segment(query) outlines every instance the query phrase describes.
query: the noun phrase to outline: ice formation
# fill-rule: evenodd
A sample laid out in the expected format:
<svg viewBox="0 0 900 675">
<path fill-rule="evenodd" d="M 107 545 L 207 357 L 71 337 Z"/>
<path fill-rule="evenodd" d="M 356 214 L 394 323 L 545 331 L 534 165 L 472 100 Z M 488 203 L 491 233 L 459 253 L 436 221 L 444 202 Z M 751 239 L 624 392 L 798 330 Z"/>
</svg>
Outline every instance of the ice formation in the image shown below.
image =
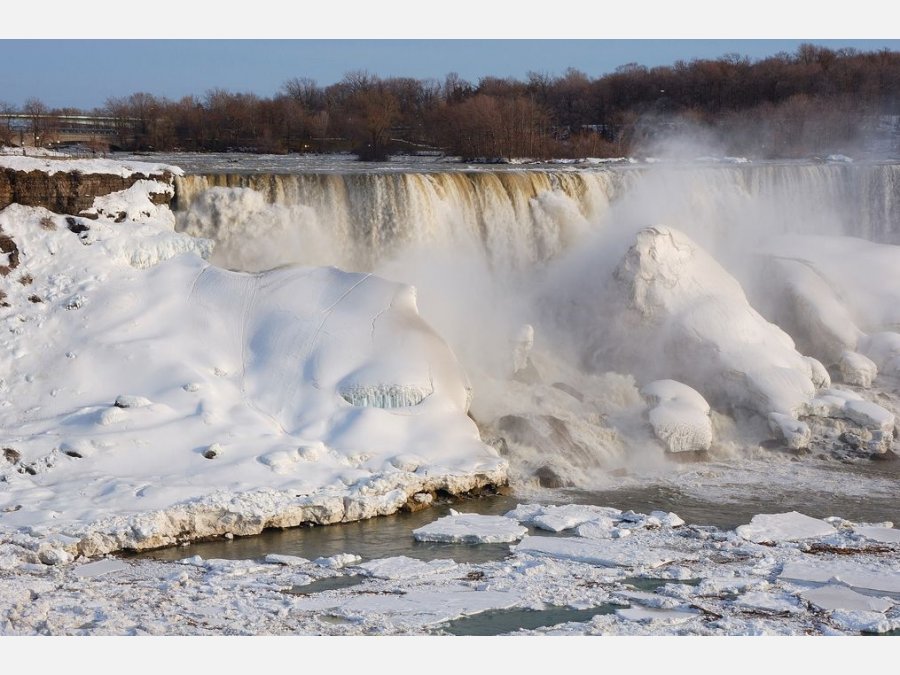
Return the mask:
<svg viewBox="0 0 900 675">
<path fill-rule="evenodd" d="M 0 540 L 25 531 L 48 563 L 126 548 L 146 548 L 209 535 L 253 534 L 267 527 L 352 520 L 395 512 L 415 496 L 442 490 L 459 493 L 506 481 L 506 461 L 481 441 L 475 424 L 467 416 L 470 385 L 450 348 L 419 316 L 414 289 L 370 274 L 342 272 L 334 268 L 287 267 L 257 274 L 230 272 L 207 263 L 211 242 L 176 233 L 171 213 L 148 199 L 159 187 L 142 180 L 128 190 L 96 199 L 91 219 L 12 204 L 0 214 L 3 241 L 15 242 L 14 256 L 6 255 L 2 315 L 0 457 Z"/>
</svg>

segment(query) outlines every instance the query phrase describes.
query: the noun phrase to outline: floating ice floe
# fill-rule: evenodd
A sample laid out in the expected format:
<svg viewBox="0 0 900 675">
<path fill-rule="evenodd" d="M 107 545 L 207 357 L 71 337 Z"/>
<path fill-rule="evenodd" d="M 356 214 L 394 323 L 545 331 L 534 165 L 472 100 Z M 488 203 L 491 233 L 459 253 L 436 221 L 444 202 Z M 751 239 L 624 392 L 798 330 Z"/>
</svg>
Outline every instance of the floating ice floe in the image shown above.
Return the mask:
<svg viewBox="0 0 900 675">
<path fill-rule="evenodd" d="M 736 533 L 745 539 L 758 543 L 764 542 L 773 543 L 806 539 L 826 536 L 835 532 L 834 526 L 823 520 L 813 518 L 797 512 L 776 514 L 760 514 L 753 516 L 749 524 L 740 526 L 736 529 Z"/>
<path fill-rule="evenodd" d="M 439 559 L 430 561 L 424 561 L 404 556 L 389 557 L 362 563 L 357 566 L 365 575 L 385 579 L 409 579 L 450 572 L 459 566 L 452 560 Z"/>
<path fill-rule="evenodd" d="M 635 538 L 617 539 L 613 540 L 558 537 L 528 536 L 513 548 L 514 552 L 582 562 L 598 565 L 613 567 L 617 566 L 654 568 L 675 561 L 693 559 L 695 555 L 688 552 L 682 552 L 651 545 L 645 542 L 635 542 Z"/>
<path fill-rule="evenodd" d="M 471 544 L 512 542 L 520 539 L 527 534 L 527 529 L 509 517 L 483 515 L 475 513 L 459 513 L 451 510 L 451 514 L 419 528 L 413 531 L 413 536 L 417 541 L 450 542 Z"/>
<path fill-rule="evenodd" d="M 523 524 L 554 532 L 558 532 L 574 528 L 591 521 L 600 520 L 607 520 L 611 517 L 617 517 L 622 513 L 617 509 L 588 505 L 580 505 L 576 504 L 543 506 L 529 504 L 520 505 L 505 514 L 507 518 L 515 519 Z"/>
<path fill-rule="evenodd" d="M 828 611 L 838 610 L 884 612 L 891 608 L 895 603 L 886 598 L 860 594 L 845 586 L 829 584 L 824 586 L 803 591 L 799 594 L 802 598 L 821 610 Z"/>
<path fill-rule="evenodd" d="M 854 562 L 846 562 L 839 560 L 819 561 L 814 562 L 798 561 L 787 561 L 779 574 L 779 578 L 804 582 L 825 583 L 837 582 L 858 590 L 872 591 L 893 594 L 900 594 L 900 572 L 895 569 L 880 569 Z"/>
</svg>

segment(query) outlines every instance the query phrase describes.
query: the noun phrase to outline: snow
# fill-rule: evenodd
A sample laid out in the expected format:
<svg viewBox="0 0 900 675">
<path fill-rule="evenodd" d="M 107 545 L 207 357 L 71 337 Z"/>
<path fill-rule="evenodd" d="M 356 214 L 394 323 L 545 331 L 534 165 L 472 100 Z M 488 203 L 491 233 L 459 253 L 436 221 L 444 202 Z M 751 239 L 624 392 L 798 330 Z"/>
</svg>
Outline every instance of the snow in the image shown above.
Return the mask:
<svg viewBox="0 0 900 675">
<path fill-rule="evenodd" d="M 454 513 L 415 530 L 412 534 L 417 541 L 452 542 L 471 544 L 511 542 L 519 540 L 527 534 L 527 529 L 508 517 L 482 515 L 475 513 Z"/>
<path fill-rule="evenodd" d="M 825 536 L 834 533 L 834 527 L 826 521 L 810 517 L 797 512 L 775 514 L 758 514 L 752 518 L 750 524 L 739 526 L 736 530 L 738 535 L 748 540 L 759 543 L 764 542 L 794 541 Z"/>
<path fill-rule="evenodd" d="M 708 450 L 712 442 L 713 436 L 709 405 L 697 391 L 679 382 L 672 380 L 659 380 L 644 386 L 641 390 L 641 394 L 648 403 L 650 423 L 656 435 L 665 444 L 667 452 L 695 452 Z"/>
<path fill-rule="evenodd" d="M 774 412 L 796 417 L 816 392 L 811 363 L 797 351 L 791 336 L 762 317 L 750 304 L 739 282 L 697 243 L 678 229 L 661 225 L 640 230 L 614 270 L 612 286 L 606 288 L 613 311 L 607 309 L 605 334 L 594 358 L 603 358 L 608 350 L 611 362 L 622 363 L 637 373 L 658 374 L 657 359 L 648 359 L 647 354 L 666 354 L 665 368 L 675 379 L 695 389 L 703 397 L 722 407 L 745 407 L 765 415 Z"/>
<path fill-rule="evenodd" d="M 15 204 L 0 212 L 0 227 L 19 247 L 17 274 L 29 282 L 5 284 L 7 307 L 0 308 L 2 393 L 17 404 L 0 407 L 0 446 L 14 450 L 18 459 L 0 464 L 0 476 L 8 488 L 0 492 L 0 542 L 17 531 L 29 532 L 35 546 L 56 541 L 41 557 L 61 563 L 78 554 L 99 555 L 125 548 L 151 548 L 192 538 L 259 533 L 263 528 L 354 520 L 394 513 L 414 495 L 466 491 L 506 481 L 507 462 L 481 441 L 475 423 L 466 415 L 471 394 L 467 377 L 445 342 L 419 317 L 415 289 L 374 276 L 323 268 L 288 267 L 257 274 L 228 272 L 207 263 L 211 242 L 174 232 L 174 219 L 167 207 L 152 205 L 148 195 L 161 189 L 157 181 L 140 181 L 129 189 L 94 201 L 98 220 L 67 217 Z M 91 160 L 78 160 L 84 172 L 101 169 Z"/>
<path fill-rule="evenodd" d="M 72 159 L 64 157 L 48 156 L 40 157 L 0 154 L 0 167 L 25 172 L 38 171 L 52 175 L 58 173 L 78 172 L 84 174 L 103 174 L 114 175 L 126 178 L 136 174 L 141 174 L 148 177 L 165 173 L 181 176 L 183 172 L 179 167 L 160 163 L 136 162 L 131 161 L 124 163 L 115 159 Z"/>
</svg>

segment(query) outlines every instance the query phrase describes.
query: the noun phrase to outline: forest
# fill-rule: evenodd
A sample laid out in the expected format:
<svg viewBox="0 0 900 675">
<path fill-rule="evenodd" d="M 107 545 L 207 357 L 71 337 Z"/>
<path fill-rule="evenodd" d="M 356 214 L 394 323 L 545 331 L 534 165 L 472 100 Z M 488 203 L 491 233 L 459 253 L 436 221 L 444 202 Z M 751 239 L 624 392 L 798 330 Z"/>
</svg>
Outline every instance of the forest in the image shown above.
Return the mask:
<svg viewBox="0 0 900 675">
<path fill-rule="evenodd" d="M 620 157 L 646 151 L 657 140 L 680 130 L 727 154 L 767 158 L 805 157 L 819 153 L 845 152 L 877 143 L 895 152 L 900 144 L 900 52 L 836 50 L 804 43 L 795 51 L 755 60 L 736 54 L 651 68 L 631 62 L 595 78 L 573 68 L 558 76 L 531 71 L 524 80 L 488 76 L 472 83 L 450 72 L 442 80 L 376 76 L 365 71 L 348 72 L 339 82 L 324 86 L 302 75 L 289 79 L 271 97 L 213 89 L 175 101 L 143 91 L 108 99 L 103 107 L 89 112 L 72 108 L 50 109 L 38 99 L 29 99 L 21 110 L 0 101 L 0 113 L 25 114 L 31 121 L 30 134 L 52 146 L 57 118 L 68 115 L 93 115 L 108 118 L 111 129 L 96 144 L 115 149 L 143 151 L 239 151 L 265 153 L 357 153 L 362 160 L 381 160 L 392 154 L 409 153 L 459 156 L 471 160 L 498 161 L 511 157 L 544 158 Z M 15 143 L 16 133 L 8 120 L 0 129 L 0 142 Z"/>
</svg>

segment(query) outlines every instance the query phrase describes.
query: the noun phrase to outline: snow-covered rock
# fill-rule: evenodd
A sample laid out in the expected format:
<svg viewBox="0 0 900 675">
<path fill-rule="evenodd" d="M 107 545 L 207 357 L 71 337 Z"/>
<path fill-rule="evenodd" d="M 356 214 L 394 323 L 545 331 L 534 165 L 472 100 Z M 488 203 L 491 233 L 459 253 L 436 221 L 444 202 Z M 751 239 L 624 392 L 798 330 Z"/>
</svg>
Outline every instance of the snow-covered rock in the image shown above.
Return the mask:
<svg viewBox="0 0 900 675">
<path fill-rule="evenodd" d="M 642 387 L 641 392 L 649 407 L 648 417 L 655 434 L 664 444 L 668 452 L 692 452 L 709 450 L 713 436 L 709 405 L 697 391 L 679 382 L 672 380 L 659 380 Z"/>
<path fill-rule="evenodd" d="M 872 360 L 861 354 L 852 351 L 846 350 L 841 355 L 838 365 L 840 370 L 842 381 L 847 384 L 858 386 L 865 388 L 870 388 L 877 375 L 878 370 L 876 365 Z"/>
<path fill-rule="evenodd" d="M 671 227 L 657 226 L 641 230 L 613 273 L 613 281 L 605 298 L 614 310 L 605 309 L 606 328 L 596 339 L 592 358 L 596 364 L 624 363 L 638 375 L 657 375 L 660 361 L 677 380 L 701 391 L 717 406 L 748 408 L 764 415 L 777 412 L 795 417 L 816 392 L 812 364 L 796 350 L 793 340 L 779 327 L 765 320 L 749 303 L 740 283 L 692 239 Z"/>
</svg>

